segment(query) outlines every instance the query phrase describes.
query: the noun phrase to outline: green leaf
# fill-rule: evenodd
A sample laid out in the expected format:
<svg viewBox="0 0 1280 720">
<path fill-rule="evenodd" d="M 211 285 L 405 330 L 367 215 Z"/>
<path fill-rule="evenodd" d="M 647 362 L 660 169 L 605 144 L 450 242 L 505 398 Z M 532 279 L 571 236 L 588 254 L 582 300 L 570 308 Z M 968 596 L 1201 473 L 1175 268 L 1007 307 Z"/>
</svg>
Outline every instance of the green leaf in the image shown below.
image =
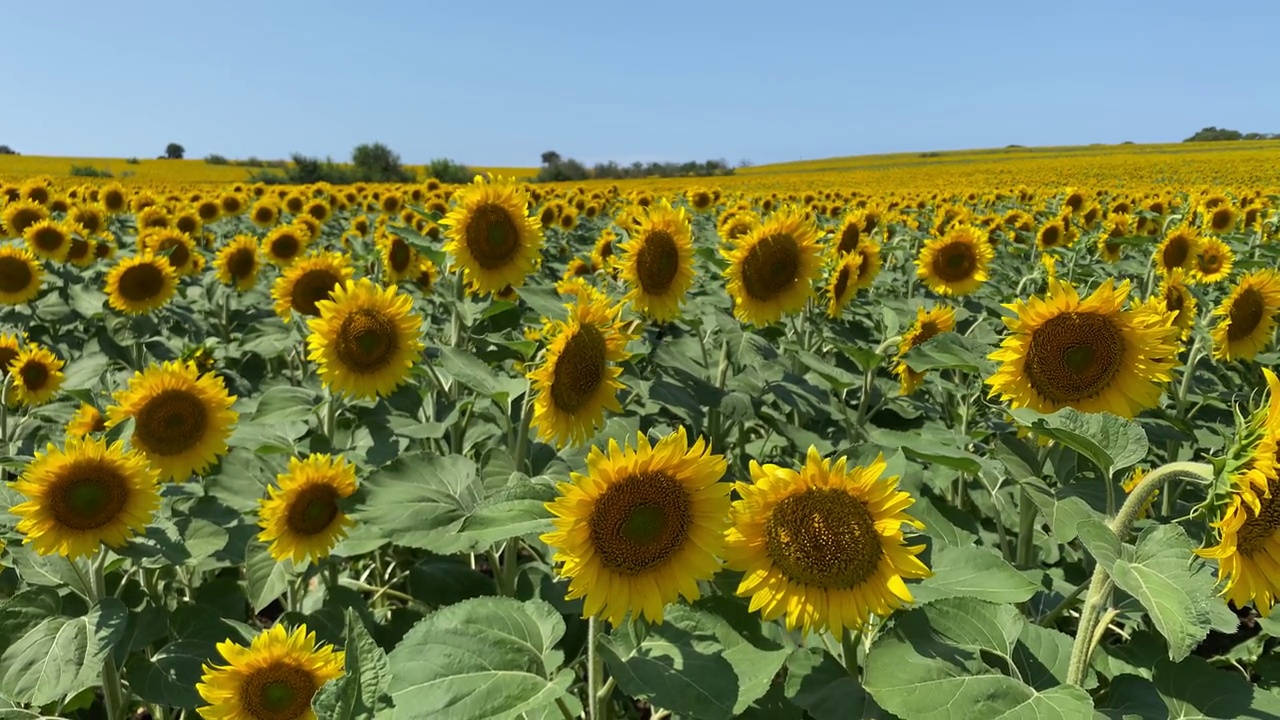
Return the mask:
<svg viewBox="0 0 1280 720">
<path fill-rule="evenodd" d="M 1247 718 L 1274 719 L 1280 712 L 1280 698 L 1264 690 L 1257 689 L 1235 669 L 1218 669 L 1199 657 L 1190 657 L 1176 664 L 1163 658 L 1156 662 L 1151 681 L 1132 674 L 1122 674 L 1112 679 L 1106 698 L 1106 706 L 1100 709 L 1106 716 L 1118 720 L 1130 718 L 1176 718 L 1188 720 L 1233 720 Z"/>
<path fill-rule="evenodd" d="M 954 718 L 1001 718 L 1005 720 L 1043 718 L 1073 719 L 1092 716 L 1092 700 L 1080 687 L 1058 686 L 1039 691 L 1014 676 L 1020 672 L 1015 657 L 1015 643 L 1025 630 L 1026 622 L 1013 607 L 964 598 L 943 600 L 896 616 L 890 629 L 875 642 L 865 661 L 864 685 L 881 707 L 899 717 L 923 720 L 950 720 Z"/>
<path fill-rule="evenodd" d="M 1145 431 L 1135 422 L 1107 413 L 1084 413 L 1071 408 L 1064 408 L 1052 414 L 1043 414 L 1026 407 L 1010 411 L 1016 421 L 1033 429 L 1038 435 L 1060 442 L 1087 457 L 1110 479 L 1119 471 L 1134 465 L 1144 458 L 1149 448 Z"/>
<path fill-rule="evenodd" d="M 19 637 L 13 639 L 0 656 L 0 693 L 20 703 L 43 705 L 96 684 L 104 659 L 115 643 L 123 637 L 129 612 L 122 602 L 114 598 L 105 598 L 84 616 L 76 618 L 52 616 L 31 627 Z"/>
<path fill-rule="evenodd" d="M 538 709 L 564 696 L 573 680 L 573 672 L 561 669 L 563 654 L 555 647 L 565 630 L 563 617 L 550 605 L 538 600 L 522 602 L 509 598 L 478 598 L 440 609 L 415 625 L 388 656 L 393 671 L 389 688 L 395 707 L 384 715 L 391 718 L 430 718 L 442 720 L 480 718 L 505 719 Z"/>
<path fill-rule="evenodd" d="M 1215 582 L 1211 568 L 1194 554 L 1195 547 L 1182 529 L 1175 525 L 1157 525 L 1147 529 L 1140 535 L 1133 559 L 1123 558 L 1114 561 L 1111 574 L 1116 586 L 1133 596 L 1144 606 L 1155 626 L 1168 642 L 1170 658 L 1176 661 L 1184 659 L 1206 637 L 1213 624 L 1212 604 L 1219 602 L 1214 591 Z"/>
<path fill-rule="evenodd" d="M 496 586 L 493 578 L 471 568 L 464 562 L 443 558 L 425 560 L 409 569 L 408 591 L 414 597 L 431 606 L 447 606 L 470 598 L 496 594 Z"/>
<path fill-rule="evenodd" d="M 1080 524 L 1085 521 L 1094 520 L 1101 522 L 1102 515 L 1096 511 L 1081 497 L 1068 494 L 1066 488 L 1053 489 L 1038 479 L 1032 479 L 1022 483 L 1021 487 L 1025 489 L 1041 514 L 1050 526 L 1053 539 L 1059 543 L 1068 543 L 1076 538 Z"/>
<path fill-rule="evenodd" d="M 322 687 L 313 699 L 313 707 L 319 717 L 335 720 L 352 720 L 371 717 L 377 711 L 389 705 L 391 699 L 385 694 L 391 674 L 387 656 L 369 634 L 356 612 L 349 608 L 345 612 L 344 652 L 345 656 L 344 675 Z"/>
<path fill-rule="evenodd" d="M 982 469 L 981 457 L 955 447 L 958 442 L 952 438 L 941 438 L 928 434 L 904 432 L 880 429 L 872 429 L 870 433 L 870 441 L 885 447 L 900 448 L 904 454 L 913 459 L 949 467 L 971 474 L 978 474 Z"/>
<path fill-rule="evenodd" d="M 933 576 L 909 587 L 917 602 L 926 603 L 948 598 L 965 597 L 1003 603 L 1018 603 L 1030 599 L 1038 589 L 1037 585 L 1021 573 L 996 553 L 980 547 L 942 547 L 937 549 L 932 559 Z"/>
<path fill-rule="evenodd" d="M 1076 527 L 1076 533 L 1089 552 L 1101 566 L 1109 572 L 1122 553 L 1122 544 L 1117 536 L 1100 518 L 1090 517 L 1080 521 Z"/>
<path fill-rule="evenodd" d="M 493 376 L 495 372 L 485 362 L 465 350 L 448 346 L 440 347 L 441 354 L 440 362 L 443 369 L 449 376 L 483 396 L 487 397 L 493 394 L 494 390 Z"/>
<path fill-rule="evenodd" d="M 954 332 L 947 332 L 936 335 L 923 343 L 912 348 L 902 358 L 910 368 L 918 372 L 940 369 L 953 369 L 982 374 L 984 377 L 990 375 L 994 364 L 986 358 L 992 349 L 973 339 Z"/>
<path fill-rule="evenodd" d="M 371 533 L 380 537 L 390 537 L 397 546 L 431 550 L 439 554 L 450 554 L 458 550 L 460 545 L 456 533 L 466 516 L 464 508 L 474 506 L 480 493 L 476 465 L 466 457 L 423 454 L 402 457 L 371 475 L 363 485 L 366 495 L 365 507 L 355 516 L 357 524 L 352 533 L 352 539 Z"/>
<path fill-rule="evenodd" d="M 470 543 L 464 550 L 478 551 L 495 542 L 509 538 L 552 530 L 550 513 L 544 505 L 559 496 L 551 482 L 538 483 L 523 475 L 512 476 L 511 482 L 485 498 L 474 506 L 463 520 L 457 531 L 457 541 Z"/>
<path fill-rule="evenodd" d="M 266 425 L 293 422 L 306 422 L 316 413 L 317 395 L 313 390 L 289 385 L 279 385 L 268 388 L 263 392 L 251 417 L 252 422 Z"/>
<path fill-rule="evenodd" d="M 720 598 L 699 601 L 694 606 L 674 605 L 668 608 L 662 624 L 651 627 L 643 639 L 636 638 L 634 631 L 620 631 L 601 638 L 600 649 L 620 688 L 628 694 L 674 712 L 708 720 L 734 717 L 767 692 L 774 676 L 790 654 L 789 650 L 762 636 L 759 619 L 748 615 L 744 604 Z"/>
<path fill-rule="evenodd" d="M 1012 659 L 1023 681 L 1038 690 L 1048 690 L 1052 687 L 1065 684 L 1073 641 L 1072 637 L 1054 629 L 1026 623 L 1013 650 Z"/>
<path fill-rule="evenodd" d="M 149 659 L 142 655 L 133 655 L 125 668 L 133 692 L 144 701 L 186 708 L 193 708 L 204 703 L 195 688 L 203 676 L 202 663 L 221 661 L 214 642 L 198 640 L 180 640 L 166 645 Z"/>
<path fill-rule="evenodd" d="M 61 390 L 66 391 L 84 389 L 96 390 L 101 384 L 102 374 L 110 366 L 110 359 L 104 354 L 99 351 L 89 351 L 69 363 L 65 373 Z"/>
<path fill-rule="evenodd" d="M 891 717 L 877 706 L 864 687 L 844 666 L 828 653 L 818 647 L 795 651 L 787 660 L 784 693 L 797 706 L 803 709 L 815 720 L 847 720 L 851 718 L 859 718 L 863 720 L 879 720 Z"/>
<path fill-rule="evenodd" d="M 290 583 L 297 574 L 291 559 L 278 562 L 273 558 L 268 550 L 268 546 L 255 538 L 249 542 L 246 548 L 245 571 L 248 596 L 254 612 L 256 613 L 284 594 Z"/>
</svg>

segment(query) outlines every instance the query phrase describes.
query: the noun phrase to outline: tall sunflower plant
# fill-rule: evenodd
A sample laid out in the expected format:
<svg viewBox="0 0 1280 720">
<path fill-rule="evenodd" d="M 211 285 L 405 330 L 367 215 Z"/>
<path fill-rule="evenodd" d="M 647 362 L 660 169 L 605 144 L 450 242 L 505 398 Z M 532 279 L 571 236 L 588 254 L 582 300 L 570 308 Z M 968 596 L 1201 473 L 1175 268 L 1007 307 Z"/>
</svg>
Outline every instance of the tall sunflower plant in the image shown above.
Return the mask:
<svg viewBox="0 0 1280 720">
<path fill-rule="evenodd" d="M 544 184 L 485 174 L 468 183 L 265 184 L 0 178 L 0 469 L 0 715 L 81 718 L 454 718 L 1013 717 L 1031 707 L 1072 717 L 1119 713 L 1251 716 L 1278 712 L 1270 615 L 1276 599 L 1280 421 L 1278 244 L 1263 241 L 1276 189 L 1257 185 L 1264 157 L 1232 152 L 1224 188 L 1221 167 L 1116 149 L 1095 166 L 1067 157 L 1053 173 L 1018 157 L 844 171 Z"/>
</svg>

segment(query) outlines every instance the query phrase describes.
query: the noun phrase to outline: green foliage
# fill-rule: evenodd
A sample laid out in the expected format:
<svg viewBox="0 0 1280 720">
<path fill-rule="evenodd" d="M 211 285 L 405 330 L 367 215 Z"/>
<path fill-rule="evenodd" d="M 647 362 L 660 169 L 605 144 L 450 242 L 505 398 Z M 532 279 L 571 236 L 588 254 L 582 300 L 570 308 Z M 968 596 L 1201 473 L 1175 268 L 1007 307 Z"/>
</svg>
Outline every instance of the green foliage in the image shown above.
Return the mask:
<svg viewBox="0 0 1280 720">
<path fill-rule="evenodd" d="M 231 163 L 226 157 L 218 154 L 209 154 L 204 159 L 204 163 L 212 165 L 227 165 Z"/>
<path fill-rule="evenodd" d="M 74 177 L 83 177 L 110 178 L 114 176 L 109 170 L 97 168 L 91 165 L 78 165 L 72 164 L 69 174 Z"/>
<path fill-rule="evenodd" d="M 598 163 L 589 168 L 575 159 L 564 159 L 554 150 L 542 153 L 542 165 L 533 182 L 553 182 L 576 181 L 588 179 L 611 179 L 673 177 L 707 177 L 732 175 L 735 169 L 724 159 L 678 163 L 651 162 L 645 163 L 637 161 L 628 166 L 623 166 L 613 161 Z"/>
<path fill-rule="evenodd" d="M 434 178 L 443 183 L 459 184 L 471 183 L 476 173 L 466 166 L 449 159 L 439 158 L 431 161 L 425 170 L 425 175 L 429 178 Z"/>
<path fill-rule="evenodd" d="M 354 176 L 358 181 L 377 182 L 413 182 L 414 174 L 402 167 L 399 155 L 382 143 L 371 144 L 362 144 L 353 149 L 351 160 Z"/>
<path fill-rule="evenodd" d="M 169 143 L 166 147 L 164 157 L 166 159 L 183 159 L 185 152 L 185 148 L 181 145 L 177 143 Z"/>
<path fill-rule="evenodd" d="M 1249 140 L 1263 140 L 1280 139 L 1280 133 L 1263 133 L 1257 132 L 1241 133 L 1240 131 L 1210 126 L 1204 128 L 1187 138 L 1182 142 L 1207 142 Z"/>
</svg>

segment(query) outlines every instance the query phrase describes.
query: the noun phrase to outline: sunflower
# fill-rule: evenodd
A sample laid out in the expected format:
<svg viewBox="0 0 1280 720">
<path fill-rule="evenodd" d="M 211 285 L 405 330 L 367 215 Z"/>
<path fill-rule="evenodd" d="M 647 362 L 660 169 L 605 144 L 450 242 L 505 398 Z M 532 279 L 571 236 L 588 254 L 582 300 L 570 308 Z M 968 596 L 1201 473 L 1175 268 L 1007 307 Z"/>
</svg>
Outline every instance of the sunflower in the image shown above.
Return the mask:
<svg viewBox="0 0 1280 720">
<path fill-rule="evenodd" d="M 910 494 L 897 490 L 898 477 L 883 478 L 887 466 L 881 455 L 867 467 L 847 467 L 847 458 L 823 459 L 812 445 L 801 471 L 750 461 L 751 483 L 735 483 L 741 499 L 732 503 L 732 523 L 724 550 L 728 567 L 745 573 L 737 589 L 738 596 L 751 596 L 750 611 L 760 611 L 767 621 L 785 615 L 787 628 L 804 632 L 828 630 L 839 639 L 845 629 L 862 629 L 874 614 L 883 617 L 914 599 L 903 580 L 927 578 L 932 573 L 916 556 L 925 549 L 925 545 L 907 545 L 902 525 L 922 529 L 924 525 L 904 512 L 914 501 Z"/>
<path fill-rule="evenodd" d="M 29 227 L 49 218 L 48 210 L 41 205 L 27 200 L 18 200 L 5 205 L 0 215 L 6 235 L 11 238 L 21 238 Z"/>
<path fill-rule="evenodd" d="M 106 229 L 106 219 L 104 210 L 99 206 L 91 204 L 81 204 L 73 208 L 68 215 L 69 220 L 84 229 L 87 236 L 94 236 Z"/>
<path fill-rule="evenodd" d="M 857 249 L 864 241 L 863 226 L 865 222 L 865 213 L 860 210 L 854 210 L 845 215 L 835 236 L 835 242 L 831 250 L 836 257 L 840 257 Z"/>
<path fill-rule="evenodd" d="M 33 407 L 46 403 L 56 394 L 64 379 L 62 371 L 65 363 L 47 348 L 33 344 L 21 350 L 8 366 L 14 378 L 9 393 L 9 403 Z"/>
<path fill-rule="evenodd" d="M 176 215 L 173 219 L 173 225 L 174 229 L 185 234 L 190 237 L 194 238 L 201 237 L 203 233 L 203 223 L 198 215 L 191 210 L 184 210 Z"/>
<path fill-rule="evenodd" d="M 864 290 L 871 288 L 882 267 L 881 247 L 878 243 L 871 241 L 864 241 L 854 252 L 862 258 L 858 268 L 858 273 L 856 279 L 856 290 Z"/>
<path fill-rule="evenodd" d="M 917 276 L 925 282 L 933 292 L 945 296 L 960 296 L 974 293 L 988 278 L 987 267 L 995 255 L 982 230 L 970 225 L 960 225 L 952 228 L 943 237 L 931 239 L 921 248 L 917 262 Z"/>
<path fill-rule="evenodd" d="M 716 201 L 714 194 L 709 190 L 702 188 L 691 188 L 685 193 L 689 206 L 697 212 L 702 213 L 709 212 L 714 209 Z"/>
<path fill-rule="evenodd" d="M 269 261 L 280 267 L 288 267 L 306 248 L 310 237 L 295 226 L 282 226 L 276 228 L 266 235 L 262 242 L 262 248 Z"/>
<path fill-rule="evenodd" d="M 732 245 L 741 238 L 750 234 L 760 227 L 761 221 L 758 215 L 749 211 L 740 211 L 733 214 L 726 222 L 719 226 L 719 234 L 725 244 Z"/>
<path fill-rule="evenodd" d="M 65 262 L 70 248 L 70 234 L 64 223 L 46 219 L 37 222 L 30 225 L 23 231 L 22 236 L 27 246 L 37 257 L 58 262 Z"/>
<path fill-rule="evenodd" d="M 1234 252 L 1224 241 L 1216 237 L 1207 237 L 1201 239 L 1196 248 L 1193 266 L 1190 275 L 1192 282 L 1199 284 L 1211 284 L 1226 280 L 1229 276 L 1234 264 Z"/>
<path fill-rule="evenodd" d="M 218 202 L 223 216 L 233 216 L 241 214 L 245 210 L 246 204 L 244 198 L 233 192 L 223 193 L 218 199 Z"/>
<path fill-rule="evenodd" d="M 478 176 L 474 183 L 457 192 L 458 205 L 440 221 L 447 227 L 448 240 L 443 249 L 452 256 L 452 268 L 461 268 L 468 287 L 475 293 L 495 293 L 508 286 L 520 287 L 537 263 L 543 239 L 538 219 L 528 216 L 528 201 L 520 187 L 509 181 L 486 182 Z"/>
<path fill-rule="evenodd" d="M 81 404 L 65 427 L 65 432 L 69 437 L 82 438 L 90 434 L 102 432 L 105 428 L 105 418 L 94 404 L 85 402 Z"/>
<path fill-rule="evenodd" d="M 331 299 L 333 290 L 350 279 L 354 273 L 348 256 L 337 252 L 325 252 L 313 254 L 287 267 L 272 285 L 275 312 L 286 322 L 290 322 L 293 312 L 312 317 L 320 316 L 316 302 Z"/>
<path fill-rule="evenodd" d="M 1186 285 L 1184 272 L 1180 268 L 1176 268 L 1162 279 L 1157 294 L 1157 300 L 1166 312 L 1172 315 L 1172 324 L 1180 331 L 1180 339 L 1185 340 L 1189 338 L 1196 321 L 1197 300 Z"/>
<path fill-rule="evenodd" d="M 125 212 L 128 208 L 128 197 L 123 187 L 117 183 L 113 183 L 102 188 L 98 195 L 98 201 L 102 204 L 103 208 L 108 214 L 117 215 Z"/>
<path fill-rule="evenodd" d="M 276 225 L 279 220 L 280 214 L 280 206 L 274 199 L 268 198 L 264 198 L 257 201 L 252 207 L 249 214 L 250 220 L 255 226 L 265 229 Z"/>
<path fill-rule="evenodd" d="M 377 242 L 382 262 L 382 266 L 385 280 L 391 283 L 397 283 L 413 277 L 417 268 L 417 252 L 403 237 L 390 233 L 380 233 Z"/>
<path fill-rule="evenodd" d="M 729 264 L 725 272 L 727 289 L 734 301 L 734 314 L 739 320 L 757 325 L 768 325 L 778 321 L 784 314 L 802 309 L 812 293 L 813 282 L 821 271 L 819 231 L 797 208 L 783 208 L 773 214 L 755 231 L 742 239 L 740 244 L 726 252 Z"/>
<path fill-rule="evenodd" d="M 168 362 L 135 373 L 125 390 L 115 392 L 114 398 L 117 404 L 107 408 L 107 427 L 111 428 L 129 418 L 135 420 L 131 444 L 144 454 L 163 479 L 184 482 L 194 473 L 202 473 L 227 451 L 227 440 L 239 415 L 230 408 L 236 398 L 228 394 L 221 378 L 212 373 L 200 375 L 192 363 Z"/>
<path fill-rule="evenodd" d="M 419 338 L 421 319 L 411 311 L 412 299 L 406 294 L 398 293 L 396 286 L 380 288 L 366 277 L 356 281 L 348 280 L 332 291 L 332 299 L 316 302 L 319 317 L 307 321 L 311 332 L 308 338 L 309 358 L 319 364 L 319 375 L 324 384 L 336 392 L 362 398 L 388 395 L 404 381 L 424 346 Z"/>
<path fill-rule="evenodd" d="M 256 283 L 260 266 L 260 249 L 258 239 L 248 235 L 238 235 L 216 254 L 214 263 L 219 281 L 228 286 L 234 285 L 237 290 L 242 292 L 252 289 Z"/>
<path fill-rule="evenodd" d="M 1066 244 L 1066 240 L 1067 234 L 1064 222 L 1061 218 L 1057 218 L 1042 226 L 1038 232 L 1036 239 L 1037 245 L 1042 251 L 1053 247 L 1060 247 Z"/>
<path fill-rule="evenodd" d="M 89 267 L 95 258 L 96 242 L 88 236 L 83 229 L 68 222 L 68 228 L 70 232 L 70 241 L 65 261 L 78 267 Z"/>
<path fill-rule="evenodd" d="M 937 306 L 931 309 L 918 308 L 915 322 L 903 335 L 898 348 L 898 358 L 893 371 L 899 377 L 901 395 L 909 395 L 915 392 L 924 377 L 925 373 L 912 370 L 904 358 L 907 352 L 939 334 L 953 331 L 955 327 L 955 318 L 953 309 L 943 306 Z"/>
<path fill-rule="evenodd" d="M 1213 355 L 1215 359 L 1228 360 L 1240 359 L 1251 360 L 1270 345 L 1275 334 L 1276 316 L 1280 311 L 1280 273 L 1269 269 L 1262 269 L 1245 274 L 1238 281 L 1230 293 L 1214 311 L 1213 315 L 1222 318 L 1212 331 L 1215 347 Z"/>
<path fill-rule="evenodd" d="M 1100 255 L 1105 262 L 1114 263 L 1120 261 L 1125 246 L 1115 240 L 1131 235 L 1131 221 L 1128 215 L 1113 215 L 1107 219 L 1104 231 L 1098 236 L 1097 247 Z"/>
<path fill-rule="evenodd" d="M 290 459 L 287 473 L 277 475 L 276 485 L 268 487 L 268 498 L 260 500 L 259 524 L 263 529 L 257 539 L 270 544 L 269 551 L 278 562 L 290 557 L 294 563 L 300 563 L 305 559 L 318 560 L 326 556 L 354 523 L 339 507 L 339 501 L 351 496 L 356 490 L 355 467 L 340 456 L 334 457 L 324 454 L 312 454 L 305 461 L 295 457 Z"/>
<path fill-rule="evenodd" d="M 610 441 L 607 453 L 594 446 L 587 455 L 587 474 L 572 473 L 570 481 L 558 484 L 560 496 L 546 506 L 554 516 L 555 530 L 540 537 L 555 550 L 554 562 L 560 565 L 559 574 L 569 579 L 568 599 L 584 598 L 584 616 L 601 616 L 617 627 L 629 615 L 661 623 L 665 606 L 682 596 L 691 602 L 700 596 L 697 582 L 711 579 L 720 565 L 716 556 L 724 542 L 731 484 L 719 482 L 727 467 L 723 456 L 712 454 L 706 442 L 699 437 L 691 447 L 683 427 L 652 445 L 643 434 L 638 434 L 636 448 Z"/>
<path fill-rule="evenodd" d="M 137 244 L 144 250 L 165 258 L 178 276 L 187 276 L 195 274 L 198 268 L 198 255 L 195 242 L 192 237 L 176 229 L 159 229 L 140 233 Z"/>
<path fill-rule="evenodd" d="M 439 278 L 439 272 L 437 266 L 428 258 L 424 256 L 418 256 L 416 276 L 413 281 L 425 294 L 430 294 L 433 290 Z"/>
<path fill-rule="evenodd" d="M 0 305 L 18 305 L 27 303 L 38 295 L 43 281 L 44 269 L 28 248 L 7 245 L 0 247 Z"/>
<path fill-rule="evenodd" d="M 858 290 L 857 281 L 863 257 L 860 253 L 851 252 L 842 255 L 832 268 L 826 290 L 828 301 L 828 317 L 837 318 Z"/>
<path fill-rule="evenodd" d="M 204 664 L 202 678 L 196 689 L 207 705 L 197 709 L 204 720 L 318 720 L 311 703 L 320 686 L 343 675 L 345 655 L 328 645 L 317 645 L 316 635 L 302 625 L 289 634 L 279 622 L 270 629 L 257 636 L 247 648 L 228 640 L 217 644 L 217 649 L 228 664 L 221 666 Z"/>
<path fill-rule="evenodd" d="M 212 223 L 217 221 L 220 217 L 222 213 L 222 208 L 219 202 L 212 199 L 199 200 L 195 207 L 194 212 L 200 223 Z"/>
<path fill-rule="evenodd" d="M 621 247 L 620 274 L 630 289 L 622 302 L 630 302 L 634 309 L 647 317 L 663 322 L 674 320 L 680 316 L 680 304 L 694 280 L 692 229 L 684 208 L 675 209 L 665 198 L 646 209 L 640 226 L 630 234 L 630 239 Z"/>
<path fill-rule="evenodd" d="M 1083 302 L 1072 285 L 1055 279 L 1050 281 L 1048 295 L 1006 305 L 1017 316 L 1003 319 L 1011 332 L 990 358 L 1003 364 L 986 382 L 991 386 L 990 394 L 1011 402 L 1014 408 L 1029 407 L 1040 412 L 1053 412 L 1065 406 L 1084 412 L 1109 412 L 1128 419 L 1158 403 L 1163 383 L 1169 382 L 1176 359 L 1178 330 L 1165 318 L 1122 308 L 1130 290 L 1128 280 L 1116 288 L 1112 279 L 1107 279 Z"/>
<path fill-rule="evenodd" d="M 1217 234 L 1228 233 L 1235 229 L 1240 216 L 1235 208 L 1228 203 L 1225 203 L 1206 212 L 1203 226 L 1206 231 Z"/>
<path fill-rule="evenodd" d="M 593 247 L 592 258 L 597 267 L 612 271 L 614 265 L 618 239 L 617 235 L 611 227 L 607 227 L 601 233 Z"/>
<path fill-rule="evenodd" d="M 1190 272 L 1193 266 L 1195 251 L 1201 241 L 1193 229 L 1187 227 L 1183 227 L 1170 232 L 1155 250 L 1156 269 L 1161 275 L 1166 275 L 1176 268 L 1181 268 L 1186 271 Z"/>
<path fill-rule="evenodd" d="M 18 480 L 9 486 L 25 497 L 25 501 L 10 508 L 10 512 L 20 518 L 16 528 L 41 556 L 54 553 L 73 559 L 95 554 L 103 543 L 117 549 L 134 535 L 144 532 L 159 505 L 156 473 L 137 452 L 124 450 L 121 441 L 108 446 L 104 440 L 68 438 L 64 451 L 51 444 L 44 453 L 38 453 Z"/>
<path fill-rule="evenodd" d="M 528 375 L 535 396 L 532 423 L 540 437 L 560 447 L 585 442 L 603 422 L 605 410 L 622 412 L 616 396 L 622 385 L 617 379 L 621 372 L 619 364 L 629 357 L 626 347 L 631 338 L 623 329 L 618 319 L 620 307 L 610 308 L 606 298 L 589 293 L 571 305 L 568 320 L 549 323 L 547 330 L 551 336 L 544 361 Z"/>
<path fill-rule="evenodd" d="M 592 275 L 596 272 L 596 268 L 590 258 L 573 258 L 567 265 L 561 279 L 566 279 L 574 277 L 588 277 Z"/>
<path fill-rule="evenodd" d="M 24 337 L 15 334 L 7 333 L 0 333 L 0 380 L 8 376 L 10 367 L 12 363 L 20 354 Z"/>
<path fill-rule="evenodd" d="M 176 290 L 176 275 L 169 261 L 145 251 L 138 255 L 122 260 L 110 269 L 106 276 L 106 291 L 109 303 L 113 309 L 126 314 L 135 315 L 149 313 L 165 305 L 173 296 Z"/>
</svg>

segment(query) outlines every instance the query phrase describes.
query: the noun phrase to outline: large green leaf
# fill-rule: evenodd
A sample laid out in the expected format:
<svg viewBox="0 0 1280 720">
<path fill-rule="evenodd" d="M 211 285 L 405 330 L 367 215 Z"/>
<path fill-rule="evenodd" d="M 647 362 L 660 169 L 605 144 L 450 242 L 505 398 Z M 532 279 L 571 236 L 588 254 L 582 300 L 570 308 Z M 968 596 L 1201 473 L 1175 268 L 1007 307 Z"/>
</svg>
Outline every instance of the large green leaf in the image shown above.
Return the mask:
<svg viewBox="0 0 1280 720">
<path fill-rule="evenodd" d="M 214 642 L 205 640 L 179 640 L 166 645 L 148 659 L 142 655 L 134 655 L 126 666 L 126 672 L 133 692 L 144 701 L 185 708 L 192 708 L 204 704 L 195 687 L 203 675 L 202 664 L 208 662 L 222 662 Z"/>
<path fill-rule="evenodd" d="M 734 717 L 763 695 L 790 653 L 788 649 L 763 636 L 759 619 L 747 614 L 745 605 L 721 598 L 708 598 L 692 606 L 674 605 L 668 608 L 662 624 L 651 627 L 645 637 L 637 638 L 633 631 L 622 630 L 601 638 L 600 649 L 620 688 L 629 694 L 676 713 L 709 720 Z"/>
<path fill-rule="evenodd" d="M 1043 638 L 1029 636 L 1030 644 L 1018 644 L 1027 623 L 1013 607 L 964 598 L 942 600 L 896 616 L 890 629 L 878 639 L 865 660 L 864 686 L 880 706 L 895 715 L 916 720 L 959 720 L 963 718 L 1001 718 L 1006 720 L 1056 718 L 1071 720 L 1092 715 L 1092 700 L 1081 688 L 1051 684 L 1052 672 L 1035 671 L 1032 678 L 1040 681 L 1043 689 L 1036 689 L 1019 677 L 1029 657 L 1040 657 L 1031 651 L 1031 644 L 1043 651 Z"/>
<path fill-rule="evenodd" d="M 791 702 L 804 710 L 815 720 L 846 720 L 850 718 L 858 718 L 864 720 L 876 720 L 889 717 L 867 693 L 861 682 L 850 674 L 846 668 L 827 652 L 816 648 L 811 648 L 794 652 L 786 663 L 787 672 L 785 681 L 784 692 Z"/>
<path fill-rule="evenodd" d="M 918 372 L 939 369 L 953 369 L 982 374 L 984 377 L 990 374 L 994 366 L 993 362 L 987 359 L 990 348 L 973 339 L 954 332 L 948 332 L 939 334 L 912 348 L 902 358 L 910 368 Z"/>
<path fill-rule="evenodd" d="M 123 637 L 128 617 L 128 609 L 116 598 L 106 598 L 84 616 L 73 618 L 57 615 L 45 618 L 11 641 L 0 655 L 0 693 L 20 703 L 43 705 L 96 684 L 105 658 L 115 643 Z M 5 616 L 9 615 L 10 605 L 5 606 Z"/>
<path fill-rule="evenodd" d="M 1016 603 L 1029 600 L 1039 587 L 993 551 L 978 547 L 939 547 L 932 558 L 932 576 L 910 587 L 916 600 L 922 603 L 956 597 L 966 597 L 1005 603 Z"/>
<path fill-rule="evenodd" d="M 290 583 L 298 574 L 291 560 L 277 561 L 271 555 L 266 544 L 254 539 L 246 546 L 245 567 L 246 584 L 250 603 L 255 613 L 259 611 L 284 594 Z"/>
<path fill-rule="evenodd" d="M 1190 657 L 1176 663 L 1162 658 L 1155 663 L 1152 680 L 1129 674 L 1122 674 L 1112 679 L 1104 707 L 1099 709 L 1105 716 L 1119 720 L 1158 718 L 1177 718 L 1181 720 L 1235 720 L 1244 718 L 1273 720 L 1280 715 L 1280 697 L 1255 687 L 1235 669 L 1220 669 L 1197 657 Z"/>
<path fill-rule="evenodd" d="M 1156 525 L 1141 533 L 1134 554 L 1116 560 L 1112 566 L 1111 574 L 1116 586 L 1134 596 L 1148 612 L 1155 626 L 1168 642 L 1170 657 L 1176 661 L 1187 657 L 1213 626 L 1212 604 L 1219 602 L 1214 591 L 1215 582 L 1211 568 L 1193 554 L 1195 547 L 1182 529 L 1175 525 Z"/>
<path fill-rule="evenodd" d="M 1040 436 L 1058 441 L 1087 457 L 1110 479 L 1120 470 L 1133 466 L 1144 458 L 1149 448 L 1145 431 L 1135 422 L 1107 413 L 1084 413 L 1071 408 L 1064 408 L 1052 414 L 1043 414 L 1029 408 L 1019 408 L 1010 412 L 1018 422 L 1033 429 Z"/>
<path fill-rule="evenodd" d="M 391 700 L 386 694 L 391 674 L 387 656 L 369 634 L 357 613 L 349 608 L 345 611 L 344 652 L 344 675 L 322 687 L 313 699 L 313 706 L 318 716 L 330 720 L 353 720 L 372 717 L 376 712 L 388 706 Z"/>
<path fill-rule="evenodd" d="M 463 349 L 446 346 L 440 348 L 441 354 L 440 362 L 443 369 L 449 376 L 478 393 L 487 397 L 494 392 L 494 372 L 484 361 Z"/>
<path fill-rule="evenodd" d="M 542 708 L 565 695 L 573 679 L 573 672 L 561 669 L 563 654 L 555 648 L 565 629 L 563 617 L 549 604 L 536 600 L 521 602 L 508 598 L 477 598 L 441 609 L 416 624 L 389 655 L 392 676 L 388 688 L 396 707 L 379 713 L 379 717 L 451 719 L 489 718 L 499 720 Z"/>
<path fill-rule="evenodd" d="M 940 433 L 920 432 L 904 432 L 880 429 L 872 429 L 870 433 L 871 441 L 882 446 L 901 449 L 905 455 L 913 459 L 953 468 L 962 472 L 977 474 L 982 471 L 982 458 L 956 447 L 963 442 L 947 433 L 940 437 Z"/>
</svg>

